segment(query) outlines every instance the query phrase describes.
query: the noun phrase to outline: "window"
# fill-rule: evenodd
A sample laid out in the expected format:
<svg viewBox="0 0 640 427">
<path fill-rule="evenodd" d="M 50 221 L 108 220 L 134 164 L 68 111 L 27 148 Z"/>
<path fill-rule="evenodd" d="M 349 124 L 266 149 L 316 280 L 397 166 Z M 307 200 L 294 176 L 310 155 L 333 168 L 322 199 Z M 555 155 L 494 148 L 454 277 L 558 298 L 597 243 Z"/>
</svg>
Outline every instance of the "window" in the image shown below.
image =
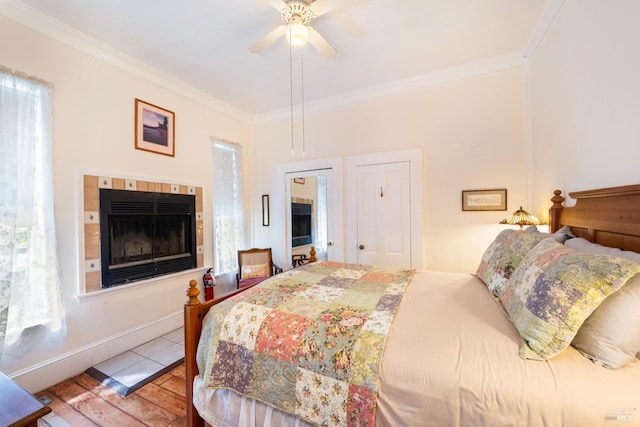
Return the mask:
<svg viewBox="0 0 640 427">
<path fill-rule="evenodd" d="M 245 218 L 243 194 L 242 165 L 242 148 L 239 144 L 223 141 L 213 141 L 213 205 L 214 227 L 214 263 L 216 274 L 221 275 L 237 271 L 237 250 L 246 249 L 245 232 Z"/>
<path fill-rule="evenodd" d="M 317 223 L 316 248 L 317 252 L 321 252 L 326 253 L 328 244 L 328 228 L 327 195 L 327 175 L 317 175 L 317 186 L 316 190 L 317 194 Z M 323 259 L 324 255 L 322 255 Z"/>
<path fill-rule="evenodd" d="M 0 334 L 0 354 L 10 345 L 16 343 L 25 329 L 41 325 L 58 332 L 64 332 L 64 319 L 57 259 L 53 201 L 52 116 L 52 88 L 50 84 L 0 67 Z"/>
</svg>

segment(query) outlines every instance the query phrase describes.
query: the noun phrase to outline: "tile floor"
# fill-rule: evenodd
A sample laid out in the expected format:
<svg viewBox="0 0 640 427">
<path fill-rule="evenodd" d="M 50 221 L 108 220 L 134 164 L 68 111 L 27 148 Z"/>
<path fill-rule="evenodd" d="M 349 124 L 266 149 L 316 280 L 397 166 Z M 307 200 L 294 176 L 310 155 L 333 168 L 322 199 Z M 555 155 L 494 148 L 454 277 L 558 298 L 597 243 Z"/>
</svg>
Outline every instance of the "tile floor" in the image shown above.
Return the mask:
<svg viewBox="0 0 640 427">
<path fill-rule="evenodd" d="M 86 370 L 87 374 L 125 396 L 131 393 L 182 363 L 184 359 L 184 330 L 182 327 L 96 365 Z M 223 296 L 236 290 L 235 274 L 220 279 L 214 291 L 216 298 Z"/>
<path fill-rule="evenodd" d="M 171 332 L 114 357 L 89 368 L 86 373 L 117 391 L 124 396 L 134 391 L 142 386 L 172 369 L 182 362 L 184 358 L 184 332 L 182 327 Z"/>
</svg>

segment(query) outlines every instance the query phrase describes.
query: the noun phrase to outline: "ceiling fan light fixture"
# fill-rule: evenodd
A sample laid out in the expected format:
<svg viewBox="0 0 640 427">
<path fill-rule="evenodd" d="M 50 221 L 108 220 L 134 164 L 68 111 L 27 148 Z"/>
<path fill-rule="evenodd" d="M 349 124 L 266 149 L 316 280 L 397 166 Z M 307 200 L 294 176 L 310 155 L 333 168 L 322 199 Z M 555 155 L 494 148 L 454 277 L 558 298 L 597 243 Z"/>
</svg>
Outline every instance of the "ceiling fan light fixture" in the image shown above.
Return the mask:
<svg viewBox="0 0 640 427">
<path fill-rule="evenodd" d="M 308 42 L 309 30 L 307 26 L 303 24 L 297 23 L 291 23 L 288 28 L 286 34 L 287 39 L 291 46 L 304 46 Z"/>
</svg>

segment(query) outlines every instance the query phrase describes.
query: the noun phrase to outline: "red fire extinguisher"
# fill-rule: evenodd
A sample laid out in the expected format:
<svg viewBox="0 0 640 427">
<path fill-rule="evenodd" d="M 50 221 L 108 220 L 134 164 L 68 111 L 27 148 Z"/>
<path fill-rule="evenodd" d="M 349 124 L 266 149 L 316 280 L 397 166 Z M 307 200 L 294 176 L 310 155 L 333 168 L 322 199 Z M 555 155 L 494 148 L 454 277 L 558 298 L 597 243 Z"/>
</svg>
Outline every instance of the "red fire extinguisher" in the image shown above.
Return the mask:
<svg viewBox="0 0 640 427">
<path fill-rule="evenodd" d="M 214 268 L 209 268 L 203 276 L 203 280 L 205 292 L 205 300 L 212 300 L 214 297 L 214 292 L 213 290 L 216 283 L 214 275 Z"/>
</svg>

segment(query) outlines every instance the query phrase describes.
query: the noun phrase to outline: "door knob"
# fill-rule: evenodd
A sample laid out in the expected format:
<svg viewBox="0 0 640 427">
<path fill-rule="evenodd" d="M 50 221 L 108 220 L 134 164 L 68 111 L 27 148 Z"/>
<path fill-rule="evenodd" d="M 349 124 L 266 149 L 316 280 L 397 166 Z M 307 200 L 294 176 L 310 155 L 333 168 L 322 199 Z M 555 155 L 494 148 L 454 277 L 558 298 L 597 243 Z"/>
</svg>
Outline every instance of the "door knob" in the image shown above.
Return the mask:
<svg viewBox="0 0 640 427">
<path fill-rule="evenodd" d="M 331 242 L 327 242 L 327 246 L 331 246 L 334 244 Z"/>
<path fill-rule="evenodd" d="M 358 248 L 361 250 L 364 250 L 365 248 L 366 247 L 362 244 L 360 244 Z"/>
</svg>

